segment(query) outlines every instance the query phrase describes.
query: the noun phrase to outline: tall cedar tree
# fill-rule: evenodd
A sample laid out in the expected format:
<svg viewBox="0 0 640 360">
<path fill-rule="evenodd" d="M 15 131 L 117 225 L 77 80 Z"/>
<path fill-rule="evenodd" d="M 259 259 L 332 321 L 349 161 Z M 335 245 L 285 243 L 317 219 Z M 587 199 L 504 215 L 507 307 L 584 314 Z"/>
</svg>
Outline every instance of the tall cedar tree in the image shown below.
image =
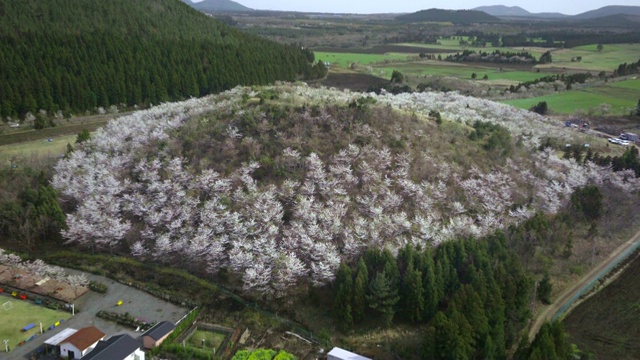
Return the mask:
<svg viewBox="0 0 640 360">
<path fill-rule="evenodd" d="M 420 322 L 424 313 L 424 289 L 422 283 L 422 273 L 414 268 L 413 261 L 411 259 L 403 276 L 402 293 L 401 300 L 402 298 L 402 311 L 404 318 L 405 318 L 412 322 Z"/>
<path fill-rule="evenodd" d="M 338 271 L 336 278 L 336 293 L 334 305 L 335 316 L 342 326 L 343 330 L 347 331 L 351 329 L 353 325 L 353 321 L 351 304 L 353 296 L 353 282 L 352 273 L 350 267 L 344 263 L 342 263 Z"/>
<path fill-rule="evenodd" d="M 358 262 L 354 284 L 353 288 L 352 307 L 352 315 L 354 322 L 359 322 L 363 320 L 366 308 L 366 298 L 367 288 L 369 281 L 369 277 L 365 261 L 361 258 Z"/>
<path fill-rule="evenodd" d="M 366 297 L 370 308 L 378 312 L 382 315 L 385 325 L 390 326 L 393 320 L 395 313 L 395 307 L 399 300 L 397 290 L 393 287 L 391 279 L 386 274 L 384 271 L 378 273 L 368 287 L 369 291 Z"/>
</svg>

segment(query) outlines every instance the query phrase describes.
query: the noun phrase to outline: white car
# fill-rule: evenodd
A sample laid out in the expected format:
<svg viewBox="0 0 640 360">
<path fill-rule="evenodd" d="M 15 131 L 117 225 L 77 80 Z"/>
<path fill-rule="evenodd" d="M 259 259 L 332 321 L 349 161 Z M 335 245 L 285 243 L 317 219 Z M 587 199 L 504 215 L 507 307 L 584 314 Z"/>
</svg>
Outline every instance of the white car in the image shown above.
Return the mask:
<svg viewBox="0 0 640 360">
<path fill-rule="evenodd" d="M 620 140 L 616 138 L 610 138 L 607 140 L 611 143 L 618 144 L 620 143 Z"/>
<path fill-rule="evenodd" d="M 618 144 L 623 146 L 627 146 L 629 145 L 629 141 L 625 140 L 618 140 L 617 144 L 618 142 Z"/>
</svg>

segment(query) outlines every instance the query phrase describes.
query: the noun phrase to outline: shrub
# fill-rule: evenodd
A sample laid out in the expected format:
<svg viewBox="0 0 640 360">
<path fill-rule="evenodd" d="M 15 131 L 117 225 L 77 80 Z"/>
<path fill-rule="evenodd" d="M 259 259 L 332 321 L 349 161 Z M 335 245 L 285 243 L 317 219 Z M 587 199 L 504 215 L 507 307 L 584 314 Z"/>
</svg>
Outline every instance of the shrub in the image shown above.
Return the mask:
<svg viewBox="0 0 640 360">
<path fill-rule="evenodd" d="M 93 281 L 92 280 L 89 284 L 89 289 L 95 292 L 101 293 L 102 294 L 106 293 L 108 289 L 107 285 L 104 284 L 99 282 Z"/>
</svg>

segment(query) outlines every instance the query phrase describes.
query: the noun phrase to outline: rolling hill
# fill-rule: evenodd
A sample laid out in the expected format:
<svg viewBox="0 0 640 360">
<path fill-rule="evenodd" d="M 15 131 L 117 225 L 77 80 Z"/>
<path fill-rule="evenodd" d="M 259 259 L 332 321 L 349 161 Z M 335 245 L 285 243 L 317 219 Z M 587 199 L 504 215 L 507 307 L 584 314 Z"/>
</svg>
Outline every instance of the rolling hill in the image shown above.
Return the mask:
<svg viewBox="0 0 640 360">
<path fill-rule="evenodd" d="M 633 15 L 640 16 L 640 6 L 607 6 L 594 10 L 588 11 L 574 16 L 571 18 L 581 20 L 598 18 L 615 15 Z"/>
<path fill-rule="evenodd" d="M 189 0 L 183 0 L 193 7 L 197 9 L 202 11 L 223 12 L 240 12 L 253 11 L 253 9 L 249 8 L 238 3 L 230 0 L 205 0 L 197 2 L 192 2 Z"/>
<path fill-rule="evenodd" d="M 527 18 L 531 17 L 540 18 L 565 18 L 570 16 L 564 14 L 551 12 L 545 13 L 532 13 L 520 7 L 516 6 L 495 5 L 491 6 L 482 6 L 474 8 L 473 10 L 482 11 L 490 15 L 498 17 L 511 18 L 515 17 L 516 18 L 526 17 Z"/>
<path fill-rule="evenodd" d="M 496 17 L 481 11 L 471 10 L 451 10 L 437 9 L 422 10 L 414 13 L 397 16 L 395 20 L 411 22 L 450 22 L 458 24 L 487 23 L 500 22 L 501 20 Z"/>
<path fill-rule="evenodd" d="M 12 2 L 0 2 L 0 56 L 3 60 L 0 69 L 0 116 L 23 117 L 29 112 L 35 114 L 41 109 L 51 114 L 61 111 L 65 113 L 92 111 L 99 107 L 145 105 L 199 96 L 228 89 L 239 84 L 267 84 L 279 80 L 295 80 L 311 74 L 312 54 L 299 48 L 282 45 L 237 30 L 212 19 L 182 2 L 173 0 L 52 0 L 48 1 L 27 0 Z"/>
</svg>

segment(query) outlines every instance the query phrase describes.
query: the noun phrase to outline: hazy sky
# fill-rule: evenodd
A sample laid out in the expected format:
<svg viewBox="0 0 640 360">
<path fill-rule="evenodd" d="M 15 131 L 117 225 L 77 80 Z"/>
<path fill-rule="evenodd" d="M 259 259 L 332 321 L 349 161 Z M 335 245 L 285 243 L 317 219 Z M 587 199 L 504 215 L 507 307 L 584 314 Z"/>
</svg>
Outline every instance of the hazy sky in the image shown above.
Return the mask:
<svg viewBox="0 0 640 360">
<path fill-rule="evenodd" d="M 250 8 L 264 10 L 282 10 L 308 12 L 357 13 L 414 12 L 420 10 L 432 8 L 451 9 L 470 9 L 481 6 L 502 4 L 508 6 L 519 6 L 531 12 L 560 12 L 565 14 L 572 15 L 610 5 L 640 5 L 640 0 L 584 0 L 580 1 L 572 0 L 459 0 L 433 1 L 402 0 L 234 0 L 237 2 Z"/>
</svg>

